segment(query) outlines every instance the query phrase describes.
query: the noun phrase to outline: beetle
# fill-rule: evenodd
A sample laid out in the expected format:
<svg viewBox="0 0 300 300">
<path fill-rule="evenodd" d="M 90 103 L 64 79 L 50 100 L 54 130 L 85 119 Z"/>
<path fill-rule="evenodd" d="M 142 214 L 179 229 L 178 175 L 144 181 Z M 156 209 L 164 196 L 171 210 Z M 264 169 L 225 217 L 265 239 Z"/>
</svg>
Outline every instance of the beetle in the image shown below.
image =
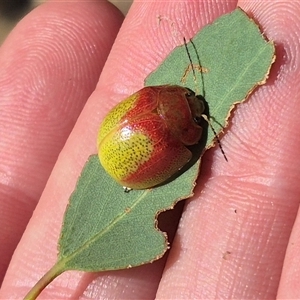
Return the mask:
<svg viewBox="0 0 300 300">
<path fill-rule="evenodd" d="M 163 183 L 189 162 L 192 157 L 192 153 L 187 147 L 198 143 L 201 137 L 203 128 L 199 124 L 205 108 L 204 102 L 200 96 L 196 96 L 194 92 L 187 88 L 176 85 L 147 86 L 127 98 L 114 107 L 104 119 L 99 131 L 97 144 L 100 161 L 104 169 L 119 183 L 129 189 L 144 189 L 153 187 Z"/>
</svg>

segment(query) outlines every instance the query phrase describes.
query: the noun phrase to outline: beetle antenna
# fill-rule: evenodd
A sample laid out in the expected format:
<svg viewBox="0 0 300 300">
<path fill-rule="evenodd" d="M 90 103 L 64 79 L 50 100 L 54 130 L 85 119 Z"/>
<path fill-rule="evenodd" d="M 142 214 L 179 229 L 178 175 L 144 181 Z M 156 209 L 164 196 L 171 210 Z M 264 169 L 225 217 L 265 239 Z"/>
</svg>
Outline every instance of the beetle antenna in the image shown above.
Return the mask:
<svg viewBox="0 0 300 300">
<path fill-rule="evenodd" d="M 194 67 L 192 61 L 190 53 L 188 49 L 187 43 L 185 37 L 183 37 L 184 41 L 184 43 L 186 50 L 190 63 L 192 70 L 195 84 L 197 80 L 196 81 L 196 76 Z"/>
<path fill-rule="evenodd" d="M 202 84 L 202 95 L 205 99 L 205 92 L 204 83 L 204 79 L 202 69 L 202 65 L 200 59 L 199 54 L 194 43 L 192 39 L 190 39 L 190 43 L 191 43 L 194 49 L 194 51 L 197 57 L 198 62 L 200 67 L 200 71 Z"/>
<path fill-rule="evenodd" d="M 204 113 L 202 116 L 207 123 L 208 123 L 212 130 L 214 134 L 220 149 L 226 161 L 228 162 L 227 156 L 226 155 L 223 149 L 220 139 L 219 139 L 217 134 L 213 126 L 212 125 L 212 124 L 207 116 L 208 115 L 204 115 Z"/>
<path fill-rule="evenodd" d="M 203 114 L 202 116 L 204 119 L 209 125 L 213 132 L 218 144 L 221 151 L 226 161 L 228 162 L 227 156 L 226 155 L 224 151 L 220 140 L 210 120 L 210 117 L 206 115 Z M 192 45 L 196 54 L 200 69 L 202 85 L 202 90 L 204 100 L 205 98 L 204 80 L 203 76 L 202 67 L 197 49 L 191 38 L 190 41 L 190 42 Z M 185 37 L 184 38 L 184 43 L 186 50 L 190 63 L 192 70 L 194 78 L 194 82 L 196 83 L 197 81 L 194 66 L 192 62 L 191 56 L 189 51 Z"/>
</svg>

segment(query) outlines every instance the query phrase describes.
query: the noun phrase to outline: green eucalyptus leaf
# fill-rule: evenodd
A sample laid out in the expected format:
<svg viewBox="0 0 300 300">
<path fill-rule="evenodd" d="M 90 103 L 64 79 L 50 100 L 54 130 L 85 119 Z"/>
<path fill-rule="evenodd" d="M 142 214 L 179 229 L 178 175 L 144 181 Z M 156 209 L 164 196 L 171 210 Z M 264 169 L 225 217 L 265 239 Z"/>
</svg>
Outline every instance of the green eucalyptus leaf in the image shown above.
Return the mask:
<svg viewBox="0 0 300 300">
<path fill-rule="evenodd" d="M 173 207 L 178 201 L 192 196 L 199 169 L 200 159 L 180 176 L 166 184 L 156 188 L 125 193 L 120 185 L 107 175 L 100 163 L 97 155 L 92 155 L 88 160 L 81 174 L 66 211 L 59 241 L 59 251 L 58 260 L 54 267 L 42 278 L 25 299 L 34 299 L 45 286 L 63 271 L 68 270 L 101 271 L 123 269 L 148 263 L 160 258 L 168 248 L 167 236 L 157 228 L 157 217 L 159 213 Z M 189 68 L 190 62 L 184 45 L 176 48 L 154 72 L 146 78 L 145 85 L 176 84 L 186 86 L 204 96 L 207 101 L 212 122 L 218 133 L 226 126 L 229 114 L 234 105 L 244 100 L 256 86 L 265 83 L 271 66 L 275 59 L 273 43 L 265 40 L 258 27 L 239 7 L 231 13 L 222 16 L 199 32 L 193 39 L 196 51 L 191 43 L 187 45 L 196 73 L 196 79 Z M 208 126 L 208 134 L 205 143 L 207 148 L 213 144 L 214 134 Z"/>
<path fill-rule="evenodd" d="M 90 157 L 81 175 L 65 215 L 64 223 L 59 244 L 59 260 L 64 262 L 65 268 L 92 271 L 120 269 L 136 266 L 150 262 L 161 257 L 168 248 L 168 244 L 165 234 L 158 230 L 156 226 L 157 215 L 162 211 L 169 209 L 179 200 L 189 198 L 192 194 L 198 172 L 199 162 L 174 180 L 162 186 L 147 190 L 125 193 L 118 183 L 111 179 L 103 169 L 96 155 Z M 196 51 L 189 42 L 188 46 L 192 61 L 198 62 L 197 54 L 201 60 L 201 67 L 208 71 L 197 76 L 200 88 L 202 78 L 204 89 L 201 93 L 205 95 L 211 114 L 222 126 L 226 126 L 226 120 L 234 104 L 245 99 L 255 86 L 264 83 L 274 58 L 274 45 L 264 39 L 255 23 L 242 11 L 238 9 L 232 13 L 222 16 L 214 23 L 206 27 L 193 38 Z M 176 48 L 166 59 L 155 72 L 147 78 L 146 85 L 176 84 L 180 85 L 183 77 L 186 81 L 185 85 L 192 89 L 196 86 L 192 72 L 186 72 L 190 63 L 184 46 Z M 213 134 L 209 133 L 207 145 L 211 144 L 214 138 Z"/>
</svg>

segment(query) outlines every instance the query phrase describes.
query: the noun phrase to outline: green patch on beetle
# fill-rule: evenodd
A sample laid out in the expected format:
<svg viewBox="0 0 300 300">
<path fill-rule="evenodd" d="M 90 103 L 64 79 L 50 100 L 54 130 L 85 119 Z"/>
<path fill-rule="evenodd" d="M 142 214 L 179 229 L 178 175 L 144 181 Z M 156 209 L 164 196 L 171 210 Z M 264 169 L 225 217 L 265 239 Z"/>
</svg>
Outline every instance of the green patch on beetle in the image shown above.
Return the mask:
<svg viewBox="0 0 300 300">
<path fill-rule="evenodd" d="M 126 99 L 111 111 L 103 122 L 98 138 L 99 155 L 92 155 L 84 167 L 65 213 L 64 221 L 59 241 L 59 252 L 57 262 L 34 287 L 24 299 L 35 299 L 46 285 L 63 272 L 68 270 L 99 271 L 124 269 L 141 265 L 159 259 L 168 249 L 167 235 L 157 228 L 157 216 L 161 212 L 172 208 L 178 201 L 192 196 L 199 169 L 200 159 L 191 167 L 185 167 L 191 158 L 189 145 L 197 144 L 197 139 L 204 140 L 203 149 L 213 146 L 215 135 L 210 127 L 193 121 L 204 113 L 209 114 L 197 100 L 206 101 L 211 119 L 218 134 L 226 126 L 229 114 L 235 104 L 243 101 L 257 85 L 265 83 L 271 66 L 275 59 L 273 43 L 265 40 L 255 23 L 239 8 L 233 12 L 222 16 L 212 24 L 207 26 L 193 38 L 196 51 L 190 42 L 188 46 L 192 62 L 199 65 L 194 67 L 200 85 L 195 87 L 195 78 L 184 46 L 177 47 L 153 73 L 145 81 L 146 87 Z M 179 168 L 186 170 L 181 176 L 173 178 L 173 173 Z M 137 189 L 125 194 L 121 185 Z M 157 188 L 143 189 L 159 185 Z M 161 185 L 165 180 L 170 182 Z M 165 122 L 166 116 L 171 117 Z M 195 91 L 196 95 L 189 90 Z"/>
</svg>

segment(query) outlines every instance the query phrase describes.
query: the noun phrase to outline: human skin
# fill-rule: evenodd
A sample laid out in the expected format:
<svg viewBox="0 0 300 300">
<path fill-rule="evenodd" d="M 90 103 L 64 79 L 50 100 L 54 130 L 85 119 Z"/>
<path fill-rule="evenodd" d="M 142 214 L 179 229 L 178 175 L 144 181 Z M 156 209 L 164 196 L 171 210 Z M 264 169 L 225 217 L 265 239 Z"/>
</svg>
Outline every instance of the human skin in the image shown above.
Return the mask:
<svg viewBox="0 0 300 300">
<path fill-rule="evenodd" d="M 80 172 L 89 155 L 97 152 L 96 145 L 97 132 L 102 119 L 112 106 L 142 87 L 144 78 L 155 69 L 175 46 L 182 43 L 182 35 L 189 39 L 202 27 L 224 13 L 232 11 L 237 5 L 254 17 L 267 37 L 275 41 L 277 60 L 273 66 L 267 84 L 257 89 L 246 102 L 238 106 L 230 120 L 230 124 L 221 140 L 229 162 L 225 161 L 218 146 L 205 153 L 194 197 L 186 203 L 169 255 L 154 263 L 127 270 L 100 273 L 66 272 L 53 281 L 42 293 L 38 299 L 205 299 L 291 299 L 300 298 L 300 218 L 298 214 L 300 187 L 298 181 L 300 170 L 300 134 L 300 107 L 299 62 L 300 2 L 294 1 L 214 1 L 184 2 L 147 1 L 134 3 L 120 31 L 95 89 L 83 109 L 69 137 L 69 132 L 88 95 L 97 81 L 100 62 L 106 56 L 122 18 L 109 4 L 89 1 L 66 3 L 49 3 L 30 14 L 20 23 L 0 50 L 0 88 L 1 105 L 5 101 L 0 113 L 7 109 L 9 116 L 1 126 L 1 137 L 6 136 L 5 143 L 0 142 L 1 180 L 1 212 L 0 245 L 7 264 L 14 251 L 0 291 L 0 299 L 21 299 L 39 279 L 56 261 L 57 245 L 63 214 Z M 32 32 L 36 37 L 28 42 L 28 30 L 38 17 L 45 21 L 48 17 L 69 19 L 64 13 L 67 8 L 73 10 L 86 22 L 107 24 L 104 36 L 92 26 L 85 25 L 91 30 L 88 41 L 90 52 L 97 54 L 87 58 L 75 47 L 62 53 L 61 63 L 53 66 L 54 52 L 45 47 L 39 50 L 50 58 L 43 60 L 44 68 L 37 68 L 30 78 L 35 78 L 44 90 L 30 101 L 25 97 L 30 83 L 16 63 L 26 64 L 20 57 L 33 50 L 47 32 L 47 26 L 41 26 L 38 32 Z M 50 122 L 45 121 L 45 111 L 36 108 L 40 101 L 50 101 L 53 117 Z M 70 85 L 68 93 L 63 78 L 70 78 L 74 71 L 82 88 L 76 90 L 77 85 Z M 74 40 L 86 41 L 86 32 L 68 26 Z M 58 34 L 50 37 L 54 45 L 66 45 L 66 36 Z M 172 228 L 176 228 L 176 214 L 169 213 L 164 221 Z M 21 106 L 34 117 L 30 118 L 25 114 L 19 114 L 17 126 L 13 115 Z M 14 232 L 18 237 L 24 232 L 18 247 Z M 108 19 L 104 13 L 102 4 L 110 14 Z M 29 47 L 21 47 L 26 39 L 25 30 Z M 25 231 L 26 223 L 34 209 L 33 214 Z M 72 69 L 73 63 L 84 67 Z M 55 159 L 61 148 L 60 154 L 55 164 Z M 61 125 L 62 112 L 65 119 Z M 7 90 L 10 96 L 6 101 Z M 40 146 L 40 137 L 44 139 Z M 4 266 L 1 271 L 4 277 Z"/>
</svg>

